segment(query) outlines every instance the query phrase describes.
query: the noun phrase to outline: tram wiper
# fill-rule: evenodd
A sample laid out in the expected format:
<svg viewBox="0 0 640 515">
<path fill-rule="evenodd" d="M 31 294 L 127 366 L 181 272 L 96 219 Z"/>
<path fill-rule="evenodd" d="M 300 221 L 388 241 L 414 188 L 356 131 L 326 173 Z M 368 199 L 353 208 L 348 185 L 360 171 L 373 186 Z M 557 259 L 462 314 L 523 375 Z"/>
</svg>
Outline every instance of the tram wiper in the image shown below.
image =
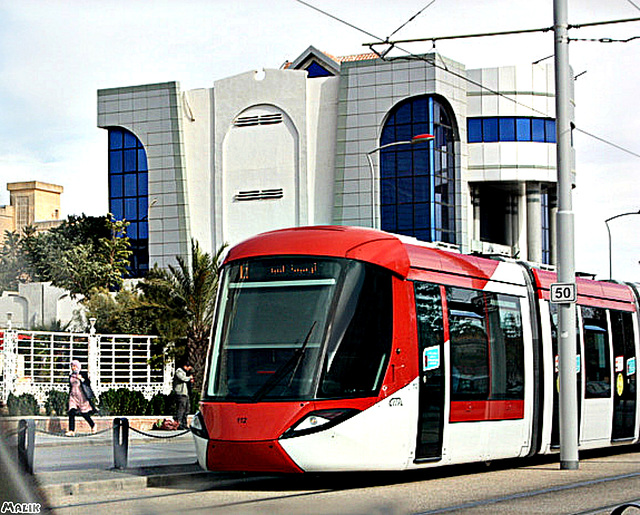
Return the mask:
<svg viewBox="0 0 640 515">
<path fill-rule="evenodd" d="M 293 369 L 293 375 L 297 370 L 298 366 L 304 355 L 312 333 L 318 321 L 314 321 L 301 346 L 297 349 L 295 351 L 289 360 L 285 363 L 272 375 L 252 397 L 252 402 L 258 402 L 263 398 Z"/>
</svg>

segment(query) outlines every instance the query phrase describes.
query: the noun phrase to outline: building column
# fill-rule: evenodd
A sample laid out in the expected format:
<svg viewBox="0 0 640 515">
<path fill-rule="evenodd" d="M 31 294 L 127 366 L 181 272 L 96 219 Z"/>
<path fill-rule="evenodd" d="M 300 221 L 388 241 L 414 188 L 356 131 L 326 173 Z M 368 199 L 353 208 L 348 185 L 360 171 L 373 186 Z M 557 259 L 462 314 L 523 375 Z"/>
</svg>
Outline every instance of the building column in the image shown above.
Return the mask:
<svg viewBox="0 0 640 515">
<path fill-rule="evenodd" d="M 526 192 L 525 182 L 518 185 L 518 191 L 515 195 L 514 204 L 515 210 L 514 214 L 513 239 L 514 245 L 517 245 L 515 256 L 522 260 L 526 260 L 528 255 L 527 251 L 528 247 L 527 236 L 527 215 Z"/>
<path fill-rule="evenodd" d="M 532 262 L 537 263 L 542 263 L 542 236 L 541 232 L 542 228 L 541 207 L 541 187 L 539 182 L 526 182 L 526 189 L 527 217 L 527 242 L 528 246 L 527 259 Z"/>
<path fill-rule="evenodd" d="M 481 240 L 481 233 L 480 229 L 481 225 L 480 194 L 478 185 L 470 185 L 471 198 L 473 210 L 472 218 L 473 217 L 472 239 L 477 241 Z"/>
</svg>

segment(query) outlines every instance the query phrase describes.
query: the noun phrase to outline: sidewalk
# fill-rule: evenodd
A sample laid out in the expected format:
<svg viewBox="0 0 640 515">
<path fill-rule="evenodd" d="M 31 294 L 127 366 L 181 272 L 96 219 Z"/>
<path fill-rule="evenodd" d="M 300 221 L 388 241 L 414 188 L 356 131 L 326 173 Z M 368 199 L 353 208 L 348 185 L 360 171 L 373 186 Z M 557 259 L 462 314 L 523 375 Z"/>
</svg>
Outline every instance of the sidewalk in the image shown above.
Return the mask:
<svg viewBox="0 0 640 515">
<path fill-rule="evenodd" d="M 15 449 L 18 437 L 14 434 L 19 420 L 23 418 L 36 418 L 34 477 L 41 491 L 46 497 L 50 505 L 55 506 L 74 496 L 119 490 L 137 490 L 153 487 L 174 485 L 199 479 L 211 478 L 211 473 L 203 471 L 197 463 L 191 431 L 166 431 L 149 429 L 159 417 L 128 417 L 130 425 L 129 436 L 129 469 L 113 469 L 113 417 L 94 417 L 98 428 L 103 428 L 96 434 L 90 434 L 83 421 L 77 425 L 77 434 L 73 437 L 65 437 L 63 432 L 47 432 L 44 428 L 58 429 L 47 417 L 15 417 L 9 421 L 5 416 L 3 432 L 6 444 Z M 16 428 L 12 431 L 6 430 L 12 426 Z"/>
</svg>

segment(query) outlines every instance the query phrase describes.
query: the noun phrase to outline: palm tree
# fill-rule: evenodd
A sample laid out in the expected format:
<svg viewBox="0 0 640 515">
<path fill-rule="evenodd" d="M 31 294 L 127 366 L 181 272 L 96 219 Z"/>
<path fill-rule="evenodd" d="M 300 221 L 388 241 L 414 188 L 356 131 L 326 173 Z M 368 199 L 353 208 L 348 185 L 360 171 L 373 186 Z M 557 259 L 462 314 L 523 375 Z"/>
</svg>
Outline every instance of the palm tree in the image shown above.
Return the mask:
<svg viewBox="0 0 640 515">
<path fill-rule="evenodd" d="M 167 269 L 153 269 L 140 287 L 149 301 L 153 297 L 155 306 L 160 308 L 160 316 L 164 318 L 164 327 L 180 327 L 179 334 L 185 340 L 185 357 L 195 368 L 195 388 L 199 389 L 202 383 L 210 332 L 213 321 L 214 306 L 219 277 L 221 258 L 227 246 L 223 244 L 213 257 L 200 249 L 198 242 L 192 238 L 190 259 L 186 260 L 182 257 L 177 257 L 177 266 L 169 265 Z"/>
</svg>

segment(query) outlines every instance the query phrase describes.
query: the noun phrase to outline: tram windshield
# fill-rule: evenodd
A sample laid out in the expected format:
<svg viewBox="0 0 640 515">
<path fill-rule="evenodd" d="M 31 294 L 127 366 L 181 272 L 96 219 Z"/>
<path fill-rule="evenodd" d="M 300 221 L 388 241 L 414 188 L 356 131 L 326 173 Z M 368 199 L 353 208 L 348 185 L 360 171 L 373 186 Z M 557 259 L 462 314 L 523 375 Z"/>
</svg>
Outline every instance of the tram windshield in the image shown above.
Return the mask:
<svg viewBox="0 0 640 515">
<path fill-rule="evenodd" d="M 392 326 L 391 273 L 369 264 L 343 259 L 291 257 L 287 258 L 256 258 L 227 266 L 223 273 L 217 316 L 212 335 L 212 356 L 209 375 L 205 389 L 205 399 L 247 402 L 347 397 L 362 397 L 376 395 L 381 385 L 390 353 Z"/>
</svg>

